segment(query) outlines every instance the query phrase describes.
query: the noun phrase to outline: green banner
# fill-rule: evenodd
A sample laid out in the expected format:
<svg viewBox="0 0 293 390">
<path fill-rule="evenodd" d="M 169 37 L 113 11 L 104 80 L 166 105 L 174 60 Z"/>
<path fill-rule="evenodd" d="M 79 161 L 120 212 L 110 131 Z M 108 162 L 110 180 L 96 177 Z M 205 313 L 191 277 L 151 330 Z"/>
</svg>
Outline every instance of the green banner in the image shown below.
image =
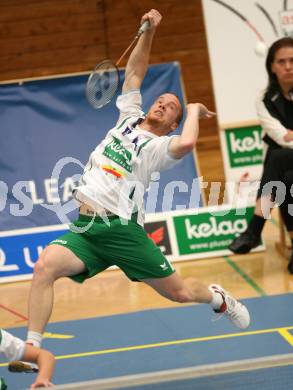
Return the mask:
<svg viewBox="0 0 293 390">
<path fill-rule="evenodd" d="M 256 125 L 254 126 L 245 127 L 239 128 L 233 128 L 225 130 L 225 135 L 227 144 L 229 160 L 229 164 L 231 168 L 235 168 L 252 165 L 261 165 L 263 162 L 263 152 L 262 129 L 260 125 Z"/>
<path fill-rule="evenodd" d="M 235 237 L 245 231 L 254 211 L 254 207 L 250 207 L 245 210 L 233 209 L 226 211 L 227 215 L 221 215 L 221 212 L 215 212 L 211 214 L 211 212 L 201 213 L 194 215 L 186 215 L 173 217 L 178 245 L 179 254 L 184 255 L 196 253 L 200 253 L 225 250 Z"/>
</svg>

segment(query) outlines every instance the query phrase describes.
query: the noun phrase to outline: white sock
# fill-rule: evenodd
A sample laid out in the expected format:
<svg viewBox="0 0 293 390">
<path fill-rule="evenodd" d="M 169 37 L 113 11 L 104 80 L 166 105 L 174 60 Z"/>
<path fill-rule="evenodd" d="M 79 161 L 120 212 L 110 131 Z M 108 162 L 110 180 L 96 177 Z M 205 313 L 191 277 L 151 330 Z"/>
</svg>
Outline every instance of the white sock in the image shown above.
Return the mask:
<svg viewBox="0 0 293 390">
<path fill-rule="evenodd" d="M 217 310 L 220 309 L 220 308 L 224 301 L 222 296 L 219 292 L 215 292 L 214 290 L 209 288 L 212 294 L 212 299 L 210 303 L 213 309 Z"/>
<path fill-rule="evenodd" d="M 40 347 L 41 346 L 42 338 L 43 338 L 42 334 L 41 334 L 37 332 L 32 331 L 28 331 L 27 339 L 26 342 L 31 344 L 36 347 Z"/>
</svg>

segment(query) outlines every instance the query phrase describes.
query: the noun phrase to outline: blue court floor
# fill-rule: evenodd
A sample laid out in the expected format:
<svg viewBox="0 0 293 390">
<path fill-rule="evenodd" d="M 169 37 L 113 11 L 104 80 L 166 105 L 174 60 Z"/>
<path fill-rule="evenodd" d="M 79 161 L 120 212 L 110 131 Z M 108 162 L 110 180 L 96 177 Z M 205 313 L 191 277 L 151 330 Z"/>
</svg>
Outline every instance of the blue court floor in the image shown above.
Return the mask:
<svg viewBox="0 0 293 390">
<path fill-rule="evenodd" d="M 192 305 L 169 309 L 149 310 L 127 314 L 73 321 L 53 323 L 49 324 L 43 346 L 53 352 L 57 358 L 56 370 L 53 383 L 58 384 L 76 382 L 186 367 L 267 356 L 293 353 L 293 293 L 284 295 L 268 296 L 243 300 L 251 314 L 252 322 L 250 327 L 243 331 L 236 330 L 225 318 L 212 322 L 213 313 L 208 305 Z M 12 374 L 7 371 L 7 364 L 2 361 L 0 363 L 0 376 L 4 377 L 10 390 L 26 389 L 33 381 L 33 374 Z M 26 327 L 8 330 L 18 337 L 25 339 Z M 293 374 L 291 383 L 293 389 Z"/>
</svg>

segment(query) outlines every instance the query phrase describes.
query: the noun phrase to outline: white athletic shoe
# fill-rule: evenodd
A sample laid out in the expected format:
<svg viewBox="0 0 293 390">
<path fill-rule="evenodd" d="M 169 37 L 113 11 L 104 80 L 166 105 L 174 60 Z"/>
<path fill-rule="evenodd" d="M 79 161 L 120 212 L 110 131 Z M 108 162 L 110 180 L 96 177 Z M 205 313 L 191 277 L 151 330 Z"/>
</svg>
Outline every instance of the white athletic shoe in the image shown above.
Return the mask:
<svg viewBox="0 0 293 390">
<path fill-rule="evenodd" d="M 215 312 L 220 314 L 220 318 L 224 314 L 235 326 L 239 328 L 244 329 L 248 327 L 250 323 L 250 316 L 248 311 L 246 307 L 225 291 L 221 286 L 215 284 L 209 285 L 209 289 L 220 294 L 223 298 L 223 302 L 221 306 L 218 310 L 214 310 Z"/>
</svg>

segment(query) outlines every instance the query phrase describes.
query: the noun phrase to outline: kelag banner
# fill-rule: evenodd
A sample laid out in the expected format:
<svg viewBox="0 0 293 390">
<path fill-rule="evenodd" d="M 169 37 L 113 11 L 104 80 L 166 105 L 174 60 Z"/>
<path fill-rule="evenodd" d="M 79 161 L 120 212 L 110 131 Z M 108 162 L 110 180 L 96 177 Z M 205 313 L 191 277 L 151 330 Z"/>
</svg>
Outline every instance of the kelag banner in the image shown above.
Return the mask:
<svg viewBox="0 0 293 390">
<path fill-rule="evenodd" d="M 226 180 L 231 186 L 227 186 L 227 199 L 229 203 L 239 206 L 242 203 L 251 205 L 255 204 L 256 194 L 263 168 L 263 158 L 264 150 L 262 138 L 262 127 L 257 123 L 244 122 L 240 124 L 224 126 L 220 133 L 222 152 L 223 156 Z"/>
<path fill-rule="evenodd" d="M 177 242 L 180 255 L 211 253 L 214 252 L 227 251 L 228 244 L 229 246 L 234 238 L 244 232 L 247 228 L 247 222 L 251 219 L 254 210 L 253 207 L 248 208 L 243 212 L 233 209 L 226 208 L 226 210 L 213 211 L 204 212 L 202 209 L 201 212 L 194 215 L 190 215 L 184 214 L 173 218 L 177 238 L 180 237 Z"/>
<path fill-rule="evenodd" d="M 233 128 L 225 130 L 225 135 L 228 148 L 229 164 L 229 168 L 238 168 L 250 166 L 255 166 L 263 164 L 263 150 L 262 133 L 262 129 L 260 125 L 254 125 L 256 126 L 251 126 L 239 128 Z"/>
<path fill-rule="evenodd" d="M 32 266 L 38 256 L 38 251 L 59 234 L 58 227 L 54 230 L 53 225 L 65 224 L 77 216 L 77 210 L 73 211 L 72 188 L 80 177 L 91 153 L 109 129 L 114 126 L 118 118 L 118 111 L 115 105 L 115 99 L 107 106 L 99 110 L 93 110 L 85 100 L 85 86 L 87 75 L 25 82 L 21 84 L 1 85 L 0 90 L 0 278 L 15 276 L 20 278 L 32 272 Z M 201 198 L 196 169 L 192 155 L 188 155 L 182 162 L 172 169 L 152 177 L 152 184 L 146 198 L 146 211 L 151 213 L 199 206 Z M 155 98 L 168 91 L 175 93 L 183 100 L 180 82 L 180 70 L 177 63 L 150 66 L 142 87 L 143 108 L 146 112 Z M 121 72 L 122 83 L 125 72 Z M 54 232 L 49 233 L 51 225 Z"/>
</svg>

